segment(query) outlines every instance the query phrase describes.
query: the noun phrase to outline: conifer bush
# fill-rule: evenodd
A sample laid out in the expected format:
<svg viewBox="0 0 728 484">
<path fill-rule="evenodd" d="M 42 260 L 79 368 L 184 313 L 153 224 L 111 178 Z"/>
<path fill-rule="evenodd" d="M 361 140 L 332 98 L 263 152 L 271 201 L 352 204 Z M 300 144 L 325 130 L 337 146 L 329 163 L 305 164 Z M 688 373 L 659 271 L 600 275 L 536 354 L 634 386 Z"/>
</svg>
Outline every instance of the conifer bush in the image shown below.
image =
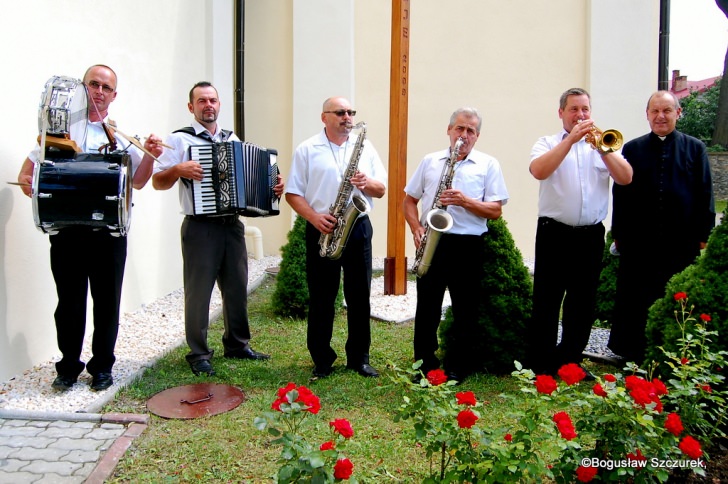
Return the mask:
<svg viewBox="0 0 728 484">
<path fill-rule="evenodd" d="M 702 256 L 693 264 L 671 278 L 667 285 L 664 297 L 656 301 L 649 311 L 646 330 L 647 344 L 646 356 L 648 360 L 660 361 L 664 359 L 661 347 L 668 351 L 675 351 L 680 334 L 680 329 L 675 319 L 674 304 L 674 294 L 685 293 L 689 296 L 690 305 L 694 305 L 693 314 L 708 314 L 710 318 L 708 329 L 719 333 L 712 338 L 714 346 L 721 349 L 728 349 L 728 223 L 725 216 L 722 223 L 715 228 L 709 238 L 707 247 Z"/>
<path fill-rule="evenodd" d="M 607 231 L 606 240 L 602 258 L 602 270 L 600 274 L 595 310 L 595 326 L 604 327 L 611 327 L 611 323 L 614 313 L 616 290 L 617 271 L 619 264 L 619 257 L 611 254 L 610 249 L 613 239 L 611 231 Z"/>
<path fill-rule="evenodd" d="M 300 216 L 295 219 L 294 225 L 287 235 L 287 243 L 281 249 L 281 260 L 279 272 L 276 278 L 276 288 L 271 301 L 274 313 L 280 316 L 298 319 L 305 319 L 307 315 L 309 298 L 308 288 L 306 280 L 306 251 L 305 240 L 306 220 Z"/>
<path fill-rule="evenodd" d="M 276 287 L 271 300 L 273 312 L 279 316 L 297 319 L 306 319 L 308 311 L 309 299 L 306 265 L 306 249 L 305 238 L 307 221 L 303 217 L 297 216 L 293 227 L 287 235 L 288 242 L 281 249 L 281 260 L 279 272 L 276 278 Z M 335 304 L 336 311 L 343 307 L 343 291 L 341 285 Z"/>
<path fill-rule="evenodd" d="M 513 370 L 514 360 L 522 361 L 525 353 L 525 325 L 532 312 L 532 282 L 528 269 L 524 264 L 522 255 L 516 245 L 503 217 L 496 220 L 488 220 L 489 233 L 485 236 L 485 273 L 481 289 L 483 297 L 472 304 L 479 304 L 478 332 L 471 335 L 471 367 L 476 371 L 482 371 L 494 374 L 508 374 Z M 453 321 L 452 312 L 449 307 L 439 329 L 442 349 L 446 354 L 449 341 L 448 331 Z"/>
</svg>

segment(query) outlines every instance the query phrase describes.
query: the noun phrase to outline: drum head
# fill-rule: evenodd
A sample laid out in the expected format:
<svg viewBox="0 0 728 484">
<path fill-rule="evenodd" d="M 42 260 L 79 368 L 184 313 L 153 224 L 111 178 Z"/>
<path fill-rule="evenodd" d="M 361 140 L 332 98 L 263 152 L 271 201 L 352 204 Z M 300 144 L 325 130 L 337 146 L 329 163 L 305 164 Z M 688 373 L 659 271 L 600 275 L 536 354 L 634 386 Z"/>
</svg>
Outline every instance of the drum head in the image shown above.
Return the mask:
<svg viewBox="0 0 728 484">
<path fill-rule="evenodd" d="M 80 147 L 85 143 L 88 117 L 88 104 L 86 88 L 81 80 L 63 76 L 53 76 L 46 82 L 39 105 L 38 122 L 39 133 L 42 133 L 45 125 L 46 132 L 51 135 L 73 139 Z"/>
</svg>

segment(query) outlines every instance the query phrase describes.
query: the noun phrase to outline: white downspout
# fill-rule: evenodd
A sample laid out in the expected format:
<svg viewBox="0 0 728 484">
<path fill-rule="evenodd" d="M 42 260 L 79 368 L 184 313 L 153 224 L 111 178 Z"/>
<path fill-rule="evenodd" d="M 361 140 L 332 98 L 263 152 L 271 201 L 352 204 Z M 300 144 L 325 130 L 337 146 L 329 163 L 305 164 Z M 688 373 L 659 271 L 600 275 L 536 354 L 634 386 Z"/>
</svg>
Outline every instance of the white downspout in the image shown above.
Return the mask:
<svg viewBox="0 0 728 484">
<path fill-rule="evenodd" d="M 246 222 L 245 227 L 245 235 L 246 239 L 250 237 L 253 241 L 252 248 L 253 258 L 260 261 L 264 256 L 263 243 L 262 236 L 262 232 L 259 228 L 254 226 L 249 226 Z M 248 252 L 252 251 L 251 250 L 251 245 L 248 245 Z"/>
</svg>

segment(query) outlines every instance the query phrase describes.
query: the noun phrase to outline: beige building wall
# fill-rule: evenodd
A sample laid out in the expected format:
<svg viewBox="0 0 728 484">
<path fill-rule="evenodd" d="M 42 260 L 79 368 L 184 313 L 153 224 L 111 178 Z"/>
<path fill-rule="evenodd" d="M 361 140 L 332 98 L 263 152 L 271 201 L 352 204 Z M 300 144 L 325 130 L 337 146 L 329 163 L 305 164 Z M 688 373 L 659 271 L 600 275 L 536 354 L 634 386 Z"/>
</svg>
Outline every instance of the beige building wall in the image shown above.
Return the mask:
<svg viewBox="0 0 728 484">
<path fill-rule="evenodd" d="M 445 147 L 448 117 L 457 106 L 477 106 L 485 117 L 478 148 L 500 159 L 511 198 L 503 213 L 524 256 L 533 255 L 538 183 L 528 175 L 529 152 L 537 137 L 559 131 L 558 97 L 567 87 L 583 86 L 593 93 L 594 117 L 600 127 L 621 129 L 628 140 L 647 131 L 643 105 L 657 82 L 658 0 L 562 0 L 553 3 L 528 0 L 419 0 L 411 2 L 411 22 L 409 123 L 407 168 L 410 175 L 425 154 Z M 233 127 L 233 0 L 127 0 L 123 6 L 90 0 L 38 1 L 18 5 L 0 19 L 0 41 L 3 46 L 4 75 L 0 81 L 10 110 L 0 120 L 4 143 L 0 143 L 0 180 L 13 181 L 37 134 L 37 105 L 43 85 L 53 74 L 79 77 L 93 63 L 108 63 L 119 75 L 119 94 L 110 111 L 124 132 L 144 136 L 151 132 L 164 135 L 190 122 L 186 96 L 194 81 L 209 80 L 219 88 L 222 104 L 221 125 Z M 356 119 L 368 122 L 368 135 L 386 164 L 388 156 L 390 33 L 391 4 L 390 0 L 247 0 L 245 19 L 245 139 L 279 150 L 279 164 L 285 176 L 289 172 L 291 154 L 296 145 L 321 129 L 320 114 L 322 101 L 331 94 L 348 96 L 359 113 Z M 56 297 L 49 266 L 47 237 L 34 228 L 30 200 L 16 187 L 0 184 L 0 382 L 57 355 L 53 319 Z M 132 311 L 181 287 L 180 214 L 176 188 L 158 193 L 149 186 L 135 195 L 121 311 Z M 263 230 L 265 255 L 278 254 L 293 220 L 290 208 L 283 203 L 282 216 L 247 221 Z M 374 256 L 386 256 L 387 199 L 376 201 L 372 217 L 375 229 Z M 388 195 L 401 199 L 403 194 L 390 190 Z M 415 252 L 408 236 L 408 256 Z"/>
</svg>

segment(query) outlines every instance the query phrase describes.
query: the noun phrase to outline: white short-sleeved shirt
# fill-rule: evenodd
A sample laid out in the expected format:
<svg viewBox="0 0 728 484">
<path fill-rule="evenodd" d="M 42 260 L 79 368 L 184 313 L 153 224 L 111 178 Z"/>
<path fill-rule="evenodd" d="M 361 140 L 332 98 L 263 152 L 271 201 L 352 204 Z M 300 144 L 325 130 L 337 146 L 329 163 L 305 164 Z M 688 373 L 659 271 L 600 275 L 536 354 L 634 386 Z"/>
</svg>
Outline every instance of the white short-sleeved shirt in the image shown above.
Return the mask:
<svg viewBox="0 0 728 484">
<path fill-rule="evenodd" d="M 219 127 L 215 134 L 209 133 L 212 141 L 197 136 L 182 132 L 171 133 L 165 141 L 165 143 L 173 148 L 165 149 L 163 153 L 155 163 L 153 173 L 155 174 L 170 168 L 180 163 L 189 161 L 189 150 L 190 146 L 211 144 L 212 142 L 233 141 L 240 141 L 236 135 L 232 134 L 229 138 L 225 139 L 222 131 Z M 182 212 L 186 215 L 194 215 L 194 205 L 191 184 L 178 180 L 179 196 Z M 190 124 L 197 135 L 207 130 L 205 127 L 195 120 Z"/>
<path fill-rule="evenodd" d="M 95 122 L 87 121 L 87 129 L 85 141 L 78 147 L 85 153 L 99 153 L 98 149 L 109 142 L 108 138 L 104 130 L 101 122 Z M 143 157 L 143 152 L 122 137 L 116 132 L 114 136 L 117 142 L 117 149 L 127 151 L 130 156 L 132 164 L 132 177 L 136 170 L 140 164 Z M 40 148 L 37 143 L 28 156 L 31 161 L 35 163 L 40 162 Z M 104 122 L 108 124 L 108 118 L 104 118 Z"/>
<path fill-rule="evenodd" d="M 509 196 L 502 173 L 500 165 L 495 158 L 482 152 L 472 150 L 465 159 L 456 163 L 451 188 L 459 190 L 466 196 L 476 200 L 485 202 L 500 201 L 504 204 L 508 202 Z M 444 167 L 450 155 L 451 150 L 447 149 L 426 155 L 407 184 L 404 189 L 406 194 L 421 201 L 420 209 L 421 213 L 420 219 L 423 226 L 427 215 L 433 206 Z M 479 216 L 462 207 L 453 205 L 446 208 L 453 218 L 453 226 L 448 233 L 466 235 L 480 235 L 488 231 L 487 224 L 487 219 Z"/>
<path fill-rule="evenodd" d="M 354 150 L 358 133 L 352 132 L 346 142 L 339 146 L 329 141 L 323 129 L 320 133 L 301 143 L 294 152 L 290 174 L 286 184 L 286 193 L 302 196 L 317 213 L 327 213 L 330 207 L 336 200 L 340 185 Z M 369 140 L 365 140 L 358 164 L 358 170 L 367 176 L 383 183 L 387 184 L 387 172 L 375 149 Z M 353 188 L 352 195 L 363 196 L 369 203 L 373 208 L 373 198 L 361 192 L 358 188 Z"/>
<path fill-rule="evenodd" d="M 607 216 L 609 199 L 610 174 L 599 153 L 582 139 L 573 145 L 568 154 L 559 166 L 548 178 L 540 181 L 538 209 L 538 217 L 548 217 L 570 226 L 594 225 L 604 220 Z M 557 134 L 540 138 L 533 147 L 531 153 L 531 162 L 552 149 L 561 142 L 568 133 L 564 130 Z"/>
</svg>

